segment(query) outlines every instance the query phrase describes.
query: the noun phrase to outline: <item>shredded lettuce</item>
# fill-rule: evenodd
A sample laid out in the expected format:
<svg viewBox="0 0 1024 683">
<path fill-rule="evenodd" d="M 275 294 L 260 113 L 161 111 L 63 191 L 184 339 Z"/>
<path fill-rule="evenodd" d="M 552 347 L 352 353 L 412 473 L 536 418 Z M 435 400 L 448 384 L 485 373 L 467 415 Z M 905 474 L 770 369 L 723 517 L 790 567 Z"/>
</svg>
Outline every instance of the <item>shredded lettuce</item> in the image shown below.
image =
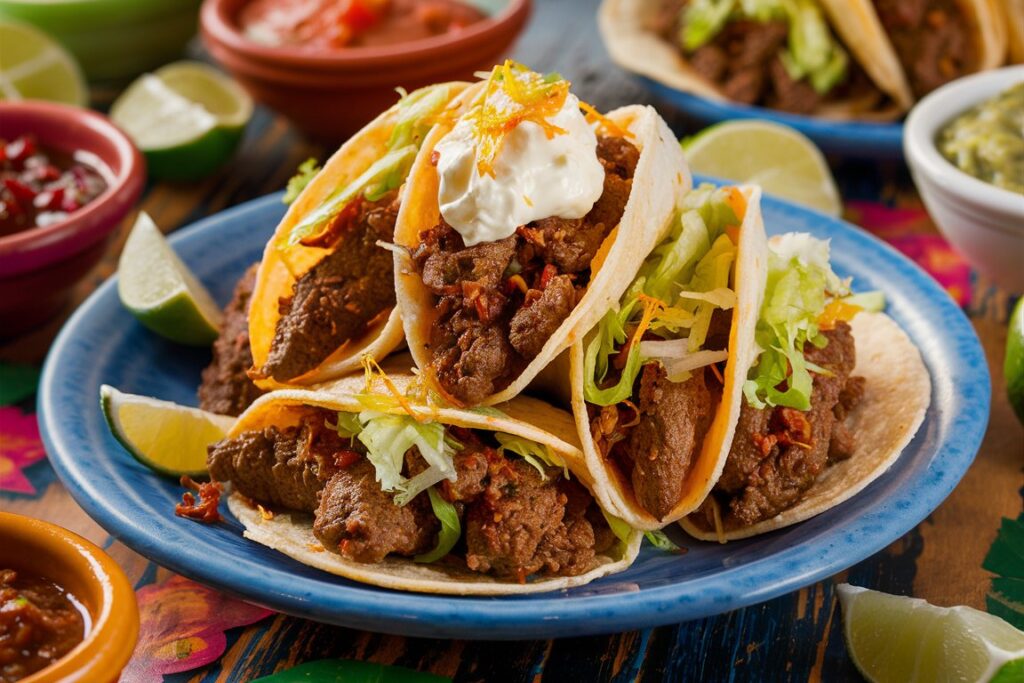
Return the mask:
<svg viewBox="0 0 1024 683">
<path fill-rule="evenodd" d="M 884 293 L 879 290 L 874 290 L 850 295 L 842 300 L 849 305 L 856 306 L 866 311 L 873 312 L 879 312 L 885 309 L 886 301 Z"/>
<path fill-rule="evenodd" d="M 626 521 L 610 514 L 602 508 L 599 507 L 603 516 L 616 538 L 623 543 L 628 543 L 630 537 L 633 532 L 633 530 Z"/>
<path fill-rule="evenodd" d="M 335 430 L 341 436 L 345 438 L 352 438 L 358 435 L 362 430 L 362 425 L 356 413 L 344 412 L 339 412 L 337 418 L 337 423 L 333 424 L 327 423 L 327 426 Z"/>
<path fill-rule="evenodd" d="M 693 51 L 710 41 L 722 30 L 736 7 L 736 0 L 695 0 L 686 7 L 684 20 L 680 33 L 680 42 L 687 51 Z"/>
<path fill-rule="evenodd" d="M 728 285 L 737 247 L 726 233 L 726 228 L 739 226 L 741 222 L 728 200 L 729 188 L 719 188 L 705 184 L 695 189 L 684 198 L 680 215 L 664 240 L 647 258 L 617 308 L 605 314 L 586 346 L 584 358 L 584 392 L 587 402 L 602 406 L 613 405 L 629 398 L 643 363 L 651 359 L 642 355 L 643 344 L 630 344 L 619 382 L 602 388 L 609 371 L 610 361 L 641 322 L 645 308 L 653 301 L 660 302 L 649 321 L 649 331 L 668 339 L 688 338 L 688 348 L 692 354 L 704 345 L 714 310 L 731 308 L 735 303 L 735 294 Z M 679 373 L 680 382 L 689 375 Z"/>
<path fill-rule="evenodd" d="M 285 193 L 281 200 L 285 204 L 291 204 L 312 180 L 321 169 L 316 159 L 311 157 L 300 164 L 295 175 L 290 178 L 287 184 Z"/>
<path fill-rule="evenodd" d="M 376 201 L 392 190 L 397 189 L 404 181 L 419 149 L 436 116 L 447 104 L 449 97 L 449 85 L 443 84 L 421 89 L 402 97 L 398 104 L 397 121 L 387 143 L 387 151 L 359 176 L 342 188 L 336 191 L 319 206 L 297 223 L 288 234 L 280 248 L 292 247 L 309 237 L 316 235 L 354 199 L 361 193 L 370 201 Z"/>
<path fill-rule="evenodd" d="M 457 511 L 454 505 L 446 500 L 432 487 L 427 489 L 433 512 L 439 521 L 441 525 L 436 546 L 429 552 L 415 556 L 414 561 L 420 563 L 432 563 L 446 556 L 456 544 L 461 536 L 461 525 Z"/>
<path fill-rule="evenodd" d="M 784 406 L 801 410 L 809 410 L 812 386 L 811 369 L 803 355 L 804 344 L 809 342 L 821 348 L 828 340 L 819 331 L 818 321 L 827 304 L 833 299 L 845 297 L 849 292 L 849 282 L 841 280 L 832 270 L 829 261 L 829 243 L 804 233 L 789 233 L 771 242 L 765 296 L 755 334 L 756 342 L 762 351 L 743 388 L 747 401 L 755 407 Z"/>
<path fill-rule="evenodd" d="M 667 552 L 678 552 L 681 548 L 670 540 L 663 530 L 654 530 L 645 532 L 645 537 L 653 546 L 659 550 Z"/>
<path fill-rule="evenodd" d="M 545 466 L 561 468 L 566 479 L 570 476 L 566 462 L 548 446 L 544 446 L 528 439 L 498 432 L 494 432 L 495 437 L 500 445 L 498 453 L 503 455 L 507 450 L 521 457 L 539 472 L 542 478 L 547 479 Z"/>
</svg>

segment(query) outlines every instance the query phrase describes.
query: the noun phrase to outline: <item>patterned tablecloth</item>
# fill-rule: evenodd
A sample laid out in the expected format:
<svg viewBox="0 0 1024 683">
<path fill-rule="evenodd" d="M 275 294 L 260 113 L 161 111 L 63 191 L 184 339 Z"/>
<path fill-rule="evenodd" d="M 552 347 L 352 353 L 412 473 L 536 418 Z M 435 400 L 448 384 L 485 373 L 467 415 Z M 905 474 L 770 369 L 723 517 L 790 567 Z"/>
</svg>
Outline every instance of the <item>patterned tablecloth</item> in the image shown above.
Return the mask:
<svg viewBox="0 0 1024 683">
<path fill-rule="evenodd" d="M 0 508 L 58 523 L 97 542 L 117 560 L 135 583 L 141 614 L 140 642 L 123 681 L 245 681 L 314 659 L 341 658 L 396 664 L 461 680 L 721 680 L 806 679 L 844 680 L 858 677 L 846 655 L 834 585 L 842 580 L 885 591 L 919 596 L 940 604 L 965 604 L 997 612 L 1024 628 L 1024 575 L 994 580 L 988 569 L 1005 572 L 1009 550 L 996 540 L 1002 519 L 1021 516 L 1024 491 L 1024 432 L 1007 403 L 1001 369 L 1011 297 L 973 270 L 937 233 L 902 166 L 832 159 L 846 204 L 846 218 L 896 247 L 930 272 L 970 316 L 986 351 L 993 380 L 992 416 L 981 451 L 962 483 L 934 514 L 887 549 L 829 580 L 760 605 L 685 624 L 612 635 L 548 641 L 476 642 L 402 638 L 332 627 L 272 613 L 228 597 L 157 567 L 110 537 L 84 514 L 57 480 L 39 438 L 33 403 L 39 368 L 60 321 L 0 347 Z M 237 158 L 215 177 L 191 187 L 151 183 L 140 206 L 168 231 L 241 202 L 280 188 L 301 160 L 330 152 L 300 139 L 281 119 L 259 109 Z M 603 110 L 650 97 L 609 63 L 595 37 L 590 4 L 542 1 L 516 53 L 538 69 L 556 69 L 571 79 L 582 96 Z M 78 303 L 112 272 L 124 235 L 101 266 L 75 292 Z M 662 109 L 678 135 L 693 132 L 692 124 Z M 553 29 L 557 26 L 578 26 L 569 36 Z"/>
</svg>

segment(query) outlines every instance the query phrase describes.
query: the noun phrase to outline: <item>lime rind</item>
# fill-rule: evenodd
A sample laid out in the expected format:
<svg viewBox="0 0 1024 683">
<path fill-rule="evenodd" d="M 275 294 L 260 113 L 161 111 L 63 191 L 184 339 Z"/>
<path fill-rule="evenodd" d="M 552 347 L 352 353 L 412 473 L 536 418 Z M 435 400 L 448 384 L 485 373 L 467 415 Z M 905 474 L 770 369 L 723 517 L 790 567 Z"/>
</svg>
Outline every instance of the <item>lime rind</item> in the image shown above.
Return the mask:
<svg viewBox="0 0 1024 683">
<path fill-rule="evenodd" d="M 71 54 L 50 36 L 29 25 L 11 21 L 1 21 L 0 26 L 0 101 L 14 101 L 39 99 L 83 106 L 88 104 L 89 92 L 81 67 Z"/>
</svg>

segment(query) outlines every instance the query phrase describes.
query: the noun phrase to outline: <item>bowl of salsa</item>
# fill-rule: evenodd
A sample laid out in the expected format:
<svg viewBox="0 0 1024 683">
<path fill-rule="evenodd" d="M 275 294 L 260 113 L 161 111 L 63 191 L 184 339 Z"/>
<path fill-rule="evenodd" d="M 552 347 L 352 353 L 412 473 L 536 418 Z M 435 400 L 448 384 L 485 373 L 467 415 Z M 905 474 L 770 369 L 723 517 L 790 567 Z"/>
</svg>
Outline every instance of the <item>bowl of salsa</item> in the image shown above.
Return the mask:
<svg viewBox="0 0 1024 683">
<path fill-rule="evenodd" d="M 128 137 L 102 114 L 75 107 L 43 102 L 0 102 L 0 338 L 12 336 L 37 326 L 57 313 L 66 303 L 71 289 L 101 258 L 118 227 L 137 201 L 145 181 L 144 161 Z"/>
<path fill-rule="evenodd" d="M 531 0 L 207 0 L 202 7 L 200 20 L 202 37 L 212 56 L 226 68 L 257 100 L 279 112 L 313 137 L 334 143 L 353 133 L 396 100 L 395 87 L 413 89 L 437 82 L 472 79 L 475 71 L 488 69 L 503 59 L 529 16 Z"/>
<path fill-rule="evenodd" d="M 132 586 L 119 566 L 96 545 L 58 526 L 24 516 L 0 512 L 0 683 L 41 683 L 74 679 L 101 683 L 116 680 L 134 650 L 138 632 L 138 611 Z"/>
</svg>

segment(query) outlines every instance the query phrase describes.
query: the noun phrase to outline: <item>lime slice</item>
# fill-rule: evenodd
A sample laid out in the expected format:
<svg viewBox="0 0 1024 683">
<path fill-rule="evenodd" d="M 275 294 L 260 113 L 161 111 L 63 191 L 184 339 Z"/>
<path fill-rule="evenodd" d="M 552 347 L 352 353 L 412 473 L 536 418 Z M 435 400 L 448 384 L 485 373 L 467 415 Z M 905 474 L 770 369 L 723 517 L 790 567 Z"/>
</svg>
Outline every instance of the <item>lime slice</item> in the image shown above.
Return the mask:
<svg viewBox="0 0 1024 683">
<path fill-rule="evenodd" d="M 132 83 L 111 107 L 110 117 L 127 132 L 146 156 L 149 172 L 153 177 L 170 180 L 197 180 L 210 174 L 231 157 L 254 110 L 252 100 L 237 83 L 204 63 L 184 61 L 168 65 L 151 74 L 145 74 Z"/>
<path fill-rule="evenodd" d="M 838 191 L 823 155 L 811 140 L 796 130 L 779 124 L 762 121 L 728 121 L 708 128 L 682 143 L 692 172 L 724 178 L 734 182 L 760 185 L 766 193 L 772 194 L 832 215 L 838 215 L 843 211 Z"/>
<path fill-rule="evenodd" d="M 175 477 L 186 475 L 195 477 L 206 475 L 207 446 L 223 439 L 234 423 L 235 418 L 212 414 L 201 410 L 147 397 L 123 393 L 108 385 L 102 385 L 100 391 L 101 409 L 113 436 L 141 463 L 161 473 Z"/>
<path fill-rule="evenodd" d="M 1010 403 L 1020 421 L 1024 424 L 1024 297 L 1018 300 L 1009 322 L 1007 343 L 1004 362 L 1004 375 L 1007 385 L 1007 392 Z"/>
<path fill-rule="evenodd" d="M 138 217 L 127 240 L 119 261 L 118 272 L 118 291 L 122 304 L 145 326 L 167 339 L 187 345 L 208 346 L 218 337 L 221 313 L 210 295 L 172 250 L 150 217 L 144 211 Z"/>
<path fill-rule="evenodd" d="M 946 608 L 934 606 L 920 599 L 891 595 L 841 583 L 837 588 L 842 607 L 847 647 L 853 662 L 865 677 L 874 683 L 901 682 L 987 681 L 1018 680 L 1012 677 L 1024 667 L 1024 633 L 997 617 L 965 606 Z"/>
<path fill-rule="evenodd" d="M 58 42 L 33 27 L 24 24 L 0 20 L 0 101 L 14 101 L 32 99 L 46 100 L 75 105 L 84 106 L 88 105 L 88 87 L 78 63 Z"/>
</svg>

